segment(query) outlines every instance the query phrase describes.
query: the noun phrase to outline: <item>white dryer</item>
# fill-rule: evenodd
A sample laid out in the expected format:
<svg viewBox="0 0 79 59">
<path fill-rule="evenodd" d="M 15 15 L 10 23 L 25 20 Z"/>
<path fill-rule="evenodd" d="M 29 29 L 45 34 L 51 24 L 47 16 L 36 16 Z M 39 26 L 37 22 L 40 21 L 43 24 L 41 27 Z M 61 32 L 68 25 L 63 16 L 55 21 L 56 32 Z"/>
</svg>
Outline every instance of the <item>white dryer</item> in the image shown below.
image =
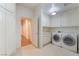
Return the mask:
<svg viewBox="0 0 79 59">
<path fill-rule="evenodd" d="M 78 54 L 79 52 L 79 32 L 78 35 L 78 42 L 77 40 L 78 46 Z"/>
<path fill-rule="evenodd" d="M 55 46 L 60 46 L 61 48 L 62 44 L 61 46 L 62 41 L 61 40 L 61 35 L 63 34 L 56 32 L 52 32 L 52 44 L 57 45 Z"/>
<path fill-rule="evenodd" d="M 76 52 L 78 51 L 77 48 L 77 39 L 78 41 L 77 37 L 77 33 L 73 33 L 69 32 L 71 33 L 67 32 L 69 33 L 62 33 L 62 47 L 63 47 L 69 50 Z"/>
</svg>

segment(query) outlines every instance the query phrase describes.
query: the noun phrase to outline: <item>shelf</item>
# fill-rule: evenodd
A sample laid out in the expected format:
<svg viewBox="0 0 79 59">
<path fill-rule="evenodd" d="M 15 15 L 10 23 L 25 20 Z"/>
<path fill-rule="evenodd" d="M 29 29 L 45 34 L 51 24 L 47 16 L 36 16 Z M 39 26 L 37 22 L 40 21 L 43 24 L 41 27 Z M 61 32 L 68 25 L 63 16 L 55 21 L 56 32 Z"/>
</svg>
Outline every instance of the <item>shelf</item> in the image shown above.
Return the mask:
<svg viewBox="0 0 79 59">
<path fill-rule="evenodd" d="M 47 26 L 43 26 L 43 28 L 62 28 L 66 27 L 64 28 L 71 27 L 71 28 L 74 27 L 79 27 L 79 26 L 65 26 L 57 27 Z"/>
</svg>

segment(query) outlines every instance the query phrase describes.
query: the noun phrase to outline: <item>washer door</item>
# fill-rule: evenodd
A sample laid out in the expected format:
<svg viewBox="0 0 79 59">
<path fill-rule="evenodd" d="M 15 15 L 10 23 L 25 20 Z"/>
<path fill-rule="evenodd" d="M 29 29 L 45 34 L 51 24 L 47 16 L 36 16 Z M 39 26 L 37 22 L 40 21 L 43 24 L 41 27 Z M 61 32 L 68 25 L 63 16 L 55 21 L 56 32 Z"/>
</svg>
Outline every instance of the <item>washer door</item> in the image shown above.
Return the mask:
<svg viewBox="0 0 79 59">
<path fill-rule="evenodd" d="M 72 36 L 68 35 L 67 35 L 63 37 L 63 43 L 68 46 L 74 46 L 75 44 L 75 40 Z"/>
<path fill-rule="evenodd" d="M 60 40 L 60 36 L 58 34 L 54 34 L 56 35 L 53 35 L 53 39 L 55 42 L 59 42 Z"/>
</svg>

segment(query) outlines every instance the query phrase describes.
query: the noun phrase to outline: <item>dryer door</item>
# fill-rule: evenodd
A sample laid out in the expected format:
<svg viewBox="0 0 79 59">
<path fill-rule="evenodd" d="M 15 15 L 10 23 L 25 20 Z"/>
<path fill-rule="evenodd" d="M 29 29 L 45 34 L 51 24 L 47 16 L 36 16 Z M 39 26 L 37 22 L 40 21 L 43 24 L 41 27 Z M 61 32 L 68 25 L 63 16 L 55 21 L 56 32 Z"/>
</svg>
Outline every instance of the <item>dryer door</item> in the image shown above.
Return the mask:
<svg viewBox="0 0 79 59">
<path fill-rule="evenodd" d="M 63 37 L 63 43 L 68 46 L 74 46 L 76 42 L 75 43 L 75 38 L 71 37 L 73 36 L 67 35 Z"/>
<path fill-rule="evenodd" d="M 58 34 L 54 34 L 56 35 L 53 35 L 53 39 L 55 42 L 59 42 L 60 40 L 60 36 Z"/>
</svg>

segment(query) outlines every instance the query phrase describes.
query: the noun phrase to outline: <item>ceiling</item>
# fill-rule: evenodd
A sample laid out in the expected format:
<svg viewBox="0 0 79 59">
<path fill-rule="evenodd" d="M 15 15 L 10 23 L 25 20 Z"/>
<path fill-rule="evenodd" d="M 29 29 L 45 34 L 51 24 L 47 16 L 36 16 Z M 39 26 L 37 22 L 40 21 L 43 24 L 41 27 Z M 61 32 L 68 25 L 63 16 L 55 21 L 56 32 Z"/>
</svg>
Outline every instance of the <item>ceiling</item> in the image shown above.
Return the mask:
<svg viewBox="0 0 79 59">
<path fill-rule="evenodd" d="M 17 3 L 17 5 L 19 5 L 31 8 L 36 8 L 41 5 L 38 3 Z"/>
<path fill-rule="evenodd" d="M 53 4 L 48 4 L 43 6 L 43 9 L 45 13 L 49 14 L 52 13 L 48 11 L 51 9 L 52 5 L 55 5 L 53 7 L 57 9 L 53 10 L 57 12 L 55 13 L 59 13 L 72 9 L 79 7 L 79 4 L 75 3 L 57 3 Z"/>
<path fill-rule="evenodd" d="M 39 7 L 43 8 L 44 12 L 48 14 L 49 14 L 49 10 L 52 6 L 53 4 L 54 6 L 55 7 L 59 9 L 55 11 L 58 13 L 71 9 L 78 7 L 79 5 L 78 3 L 17 3 L 17 5 L 21 5 L 27 7 L 35 9 L 35 8 Z"/>
</svg>

